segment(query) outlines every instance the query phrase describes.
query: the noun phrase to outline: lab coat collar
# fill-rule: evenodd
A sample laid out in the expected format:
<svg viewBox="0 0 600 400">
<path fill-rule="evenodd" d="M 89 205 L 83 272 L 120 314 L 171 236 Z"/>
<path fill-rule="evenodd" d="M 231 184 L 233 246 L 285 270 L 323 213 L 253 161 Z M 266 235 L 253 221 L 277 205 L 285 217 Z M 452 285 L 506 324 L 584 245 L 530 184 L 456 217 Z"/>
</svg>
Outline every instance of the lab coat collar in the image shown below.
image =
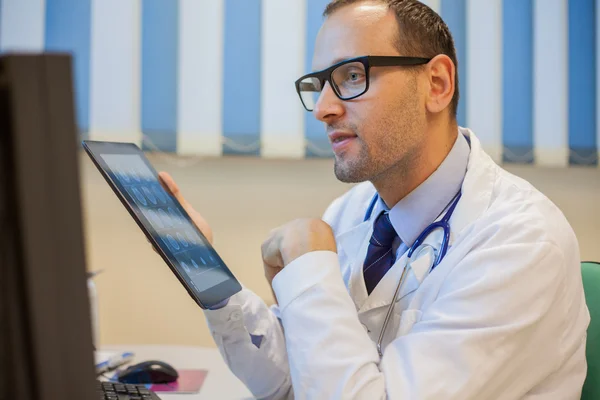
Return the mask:
<svg viewBox="0 0 600 400">
<path fill-rule="evenodd" d="M 368 220 L 337 236 L 336 239 L 338 245 L 339 259 L 344 260 L 348 264 L 345 273 L 348 289 L 358 311 L 368 297 L 363 275 L 363 263 L 368 245 L 368 239 L 372 233 L 372 221 Z"/>
<path fill-rule="evenodd" d="M 368 245 L 368 239 L 372 233 L 372 221 L 366 221 L 337 236 L 338 250 L 343 253 L 344 258 L 349 264 L 348 288 L 359 312 L 364 312 L 379 307 L 389 306 L 407 258 L 407 253 L 400 257 L 376 287 L 371 294 L 367 295 L 363 274 L 363 263 Z M 450 246 L 459 238 L 464 228 L 480 217 L 490 203 L 493 187 L 494 178 L 497 170 L 495 164 L 488 155 L 484 152 L 478 139 L 469 129 L 460 128 L 461 133 L 469 138 L 471 146 L 467 170 L 462 187 L 462 197 L 457 206 L 450 221 L 451 231 Z M 401 299 L 415 291 L 428 273 L 427 266 L 415 261 L 409 271 L 398 298 Z M 437 232 L 427 241 L 436 243 L 440 240 Z M 444 259 L 438 268 L 444 263 Z"/>
<path fill-rule="evenodd" d="M 496 164 L 482 148 L 480 141 L 470 129 L 464 128 L 460 128 L 461 133 L 470 139 L 471 151 L 467 168 L 467 172 L 462 187 L 462 196 L 450 220 L 450 224 L 453 238 L 459 237 L 464 228 L 479 218 L 490 205 L 493 187 L 498 169 Z"/>
</svg>

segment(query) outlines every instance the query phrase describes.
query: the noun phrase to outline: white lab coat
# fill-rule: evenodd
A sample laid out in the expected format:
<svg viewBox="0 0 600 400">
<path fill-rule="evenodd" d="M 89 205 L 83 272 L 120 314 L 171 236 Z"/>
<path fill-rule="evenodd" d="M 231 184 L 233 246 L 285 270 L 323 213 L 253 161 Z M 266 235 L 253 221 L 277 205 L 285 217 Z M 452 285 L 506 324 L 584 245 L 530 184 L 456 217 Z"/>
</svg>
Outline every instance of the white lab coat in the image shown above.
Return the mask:
<svg viewBox="0 0 600 400">
<path fill-rule="evenodd" d="M 578 399 L 586 374 L 585 348 L 587 327 L 590 320 L 583 293 L 578 242 L 569 224 L 557 207 L 528 183 L 504 171 L 489 158 L 472 132 L 461 128 L 461 132 L 470 137 L 471 151 L 462 190 L 462 197 L 451 219 L 451 247 L 442 262 L 428 275 L 426 262 L 414 261 L 403 286 L 385 337 L 383 358 L 378 357 L 375 344 L 407 257 L 401 256 L 369 296 L 365 289 L 362 267 L 372 229 L 372 221 L 363 222 L 366 209 L 375 191 L 370 183 L 359 184 L 331 204 L 324 216 L 336 235 L 339 254 L 323 251 L 309 253 L 293 261 L 274 278 L 273 287 L 280 306 L 269 309 L 259 297 L 245 289 L 233 297 L 224 309 L 205 312 L 213 337 L 230 368 L 258 398 L 341 399 Z M 436 244 L 439 238 L 432 236 L 428 243 Z"/>
</svg>

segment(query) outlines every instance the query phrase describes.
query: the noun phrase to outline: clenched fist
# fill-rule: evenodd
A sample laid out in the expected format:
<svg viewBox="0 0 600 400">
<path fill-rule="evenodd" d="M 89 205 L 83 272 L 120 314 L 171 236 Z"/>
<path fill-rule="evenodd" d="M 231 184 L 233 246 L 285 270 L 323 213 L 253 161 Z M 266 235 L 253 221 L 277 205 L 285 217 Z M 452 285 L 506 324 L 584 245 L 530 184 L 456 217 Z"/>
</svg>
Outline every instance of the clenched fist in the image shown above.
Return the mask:
<svg viewBox="0 0 600 400">
<path fill-rule="evenodd" d="M 328 224 L 319 219 L 297 219 L 286 224 L 272 231 L 268 239 L 264 241 L 261 248 L 265 274 L 270 285 L 277 273 L 295 259 L 309 252 L 322 250 L 337 251 L 335 239 L 332 229 Z"/>
</svg>

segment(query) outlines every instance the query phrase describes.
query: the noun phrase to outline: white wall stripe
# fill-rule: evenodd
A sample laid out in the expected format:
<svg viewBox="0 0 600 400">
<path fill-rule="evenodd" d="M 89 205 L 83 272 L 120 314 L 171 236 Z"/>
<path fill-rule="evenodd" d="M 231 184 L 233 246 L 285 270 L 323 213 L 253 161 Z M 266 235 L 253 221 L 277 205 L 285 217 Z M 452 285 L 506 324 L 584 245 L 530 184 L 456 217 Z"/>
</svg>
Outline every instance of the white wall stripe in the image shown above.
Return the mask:
<svg viewBox="0 0 600 400">
<path fill-rule="evenodd" d="M 534 146 L 534 160 L 537 165 L 552 166 L 567 166 L 569 150 L 568 139 L 568 13 L 568 0 L 534 0 L 534 33 L 534 61 L 534 116 L 533 120 L 534 132 L 533 140 Z"/>
<path fill-rule="evenodd" d="M 262 157 L 285 157 L 300 158 L 304 156 L 304 118 L 303 109 L 294 88 L 294 81 L 303 74 L 305 47 L 306 25 L 306 7 L 305 0 L 262 0 L 262 29 L 261 39 L 262 43 L 261 114 L 261 125 Z"/>
<path fill-rule="evenodd" d="M 204 0 L 180 0 L 178 99 L 178 119 L 177 154 L 192 154 L 218 156 L 222 154 L 222 109 L 223 87 L 223 47 L 224 1 Z"/>
<path fill-rule="evenodd" d="M 421 0 L 421 2 L 427 5 L 437 13 L 439 14 L 440 12 L 440 6 L 441 0 Z"/>
<path fill-rule="evenodd" d="M 91 6 L 90 90 L 90 139 L 99 140 L 132 142 L 141 145 L 140 110 L 140 36 L 141 0 L 93 0 Z"/>
<path fill-rule="evenodd" d="M 32 51 L 36 52 L 44 49 L 45 37 L 45 0 L 5 0 L 0 3 L 1 7 L 0 14 L 1 18 L 0 23 L 0 51 Z"/>
<path fill-rule="evenodd" d="M 481 141 L 484 148 L 496 162 L 500 162 L 502 158 L 502 0 L 467 0 L 467 55 L 466 59 L 468 76 L 461 78 L 466 80 L 466 86 L 467 126 L 472 129 Z"/>
</svg>

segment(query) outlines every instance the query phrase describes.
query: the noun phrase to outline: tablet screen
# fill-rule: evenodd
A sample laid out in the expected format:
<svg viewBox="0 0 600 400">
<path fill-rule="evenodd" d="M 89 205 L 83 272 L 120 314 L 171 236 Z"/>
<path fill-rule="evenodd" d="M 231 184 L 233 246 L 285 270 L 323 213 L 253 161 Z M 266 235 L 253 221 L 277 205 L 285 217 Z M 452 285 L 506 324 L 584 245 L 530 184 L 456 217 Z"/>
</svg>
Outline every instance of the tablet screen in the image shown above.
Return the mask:
<svg viewBox="0 0 600 400">
<path fill-rule="evenodd" d="M 169 256 L 170 260 L 187 279 L 197 291 L 202 292 L 233 277 L 230 273 L 206 239 L 200 235 L 192 224 L 182 213 L 179 206 L 163 188 L 153 172 L 139 154 L 104 154 L 100 153 L 100 156 L 108 168 L 112 180 L 119 188 L 122 194 L 126 196 L 132 208 L 137 208 L 137 214 L 143 216 L 147 222 L 146 228 L 151 230 L 156 239 L 161 242 L 161 247 Z"/>
</svg>

